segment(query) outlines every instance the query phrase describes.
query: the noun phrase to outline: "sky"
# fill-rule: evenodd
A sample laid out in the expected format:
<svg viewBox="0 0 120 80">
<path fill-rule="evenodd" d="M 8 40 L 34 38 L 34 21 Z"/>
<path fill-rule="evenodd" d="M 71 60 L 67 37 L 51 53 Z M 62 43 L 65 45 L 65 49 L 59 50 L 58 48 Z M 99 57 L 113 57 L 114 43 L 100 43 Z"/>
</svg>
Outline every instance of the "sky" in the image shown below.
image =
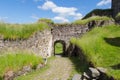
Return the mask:
<svg viewBox="0 0 120 80">
<path fill-rule="evenodd" d="M 111 0 L 0 0 L 0 21 L 2 21 L 10 23 L 32 23 L 37 21 L 38 19 L 43 18 L 47 18 L 51 19 L 55 22 L 61 23 L 64 22 L 70 22 L 74 21 L 78 19 L 80 19 L 86 15 L 88 13 L 94 9 L 104 9 L 111 8 Z"/>
</svg>

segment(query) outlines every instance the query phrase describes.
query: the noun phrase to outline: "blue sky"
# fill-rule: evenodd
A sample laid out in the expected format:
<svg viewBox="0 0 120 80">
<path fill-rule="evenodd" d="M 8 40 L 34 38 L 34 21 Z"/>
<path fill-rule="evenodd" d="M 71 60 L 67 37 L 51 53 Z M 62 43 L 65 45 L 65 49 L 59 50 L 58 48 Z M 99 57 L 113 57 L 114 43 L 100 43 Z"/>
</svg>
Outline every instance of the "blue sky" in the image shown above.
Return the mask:
<svg viewBox="0 0 120 80">
<path fill-rule="evenodd" d="M 49 18 L 55 21 L 56 22 L 70 22 L 81 18 L 89 12 L 94 9 L 103 9 L 110 8 L 111 6 L 111 0 L 0 0 L 0 21 L 3 21 L 11 23 L 29 23 L 37 21 L 40 18 Z"/>
</svg>

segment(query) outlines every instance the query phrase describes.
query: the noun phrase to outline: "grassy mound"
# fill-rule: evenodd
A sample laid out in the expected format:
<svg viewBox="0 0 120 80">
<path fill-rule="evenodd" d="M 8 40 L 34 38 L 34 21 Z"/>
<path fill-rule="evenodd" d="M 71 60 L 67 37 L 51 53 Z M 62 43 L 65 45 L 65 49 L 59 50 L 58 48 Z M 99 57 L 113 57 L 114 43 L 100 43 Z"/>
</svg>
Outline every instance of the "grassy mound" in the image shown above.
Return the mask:
<svg viewBox="0 0 120 80">
<path fill-rule="evenodd" d="M 120 26 L 114 25 L 110 25 L 112 26 L 100 27 L 95 28 L 86 34 L 80 39 L 74 39 L 76 38 L 71 39 L 71 42 L 76 45 L 80 47 L 83 51 L 84 53 L 87 57 L 88 61 L 92 61 L 95 66 L 98 67 L 103 67 L 107 69 L 107 73 L 110 75 L 114 76 L 117 80 L 120 80 Z"/>
<path fill-rule="evenodd" d="M 8 53 L 4 55 L 0 55 L 0 77 L 2 77 L 6 71 L 11 70 L 15 71 L 20 70 L 23 66 L 30 65 L 32 66 L 30 67 L 34 67 L 33 68 L 39 64 L 44 62 L 43 61 L 41 57 L 39 56 L 33 55 L 35 54 L 30 54 L 26 52 L 14 52 L 14 55 L 13 52 L 8 52 Z"/>
<path fill-rule="evenodd" d="M 84 17 L 82 18 L 85 19 L 86 19 L 94 15 L 102 16 L 106 16 L 111 17 L 112 15 L 112 10 L 110 9 L 95 9 L 93 10 Z"/>
<path fill-rule="evenodd" d="M 94 21 L 105 20 L 111 20 L 113 19 L 105 16 L 100 17 L 102 16 L 94 16 L 87 19 L 79 20 L 74 21 L 73 24 L 83 24 L 83 25 L 88 23 L 88 22 L 92 21 L 96 20 Z"/>
<path fill-rule="evenodd" d="M 12 24 L 0 23 L 0 36 L 1 34 L 4 38 L 5 39 L 15 40 L 16 39 L 25 39 L 30 37 L 33 33 L 37 31 L 41 31 L 47 28 L 49 28 L 47 24 L 43 23 L 39 23 L 29 24 Z"/>
</svg>

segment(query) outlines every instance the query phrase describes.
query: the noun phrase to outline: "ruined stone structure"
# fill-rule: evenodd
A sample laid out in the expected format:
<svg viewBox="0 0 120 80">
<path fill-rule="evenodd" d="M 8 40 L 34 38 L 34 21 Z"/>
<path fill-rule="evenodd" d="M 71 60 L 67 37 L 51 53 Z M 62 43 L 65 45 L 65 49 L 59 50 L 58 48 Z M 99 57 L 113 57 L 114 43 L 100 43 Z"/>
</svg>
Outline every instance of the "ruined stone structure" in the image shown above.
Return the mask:
<svg viewBox="0 0 120 80">
<path fill-rule="evenodd" d="M 48 54 L 50 57 L 55 51 L 55 44 L 59 42 L 60 43 L 63 45 L 63 50 L 64 54 L 69 55 L 65 52 L 69 52 L 70 55 L 70 50 L 72 50 L 72 49 L 70 42 L 69 42 L 71 37 L 75 37 L 77 38 L 79 37 L 88 31 L 95 26 L 99 26 L 108 25 L 114 23 L 112 20 L 101 20 L 99 21 L 92 21 L 87 23 L 83 25 L 71 24 L 66 24 L 62 25 L 60 24 L 52 25 L 52 29 L 50 30 L 46 30 L 42 32 L 38 32 L 31 36 L 29 39 L 25 40 L 17 40 L 13 41 L 5 40 L 1 37 L 0 38 L 0 51 L 5 50 L 15 50 L 19 49 L 20 50 L 24 49 L 32 52 L 42 56 L 46 56 Z M 120 11 L 120 0 L 112 0 L 112 12 L 113 16 L 116 16 Z"/>
<path fill-rule="evenodd" d="M 61 43 L 63 46 L 63 51 L 64 55 L 68 55 L 68 52 L 70 55 L 70 50 L 72 50 L 72 48 L 70 42 L 70 38 L 74 37 L 78 38 L 91 29 L 95 26 L 110 25 L 108 24 L 112 23 L 110 19 L 110 22 L 109 20 L 105 21 L 103 20 L 99 20 L 101 21 L 92 21 L 88 23 L 83 25 L 71 24 L 67 24 L 59 25 L 61 24 L 57 25 L 59 24 L 52 25 L 52 29 L 50 30 L 45 30 L 41 32 L 37 32 L 34 34 L 29 38 L 25 40 L 13 40 L 15 41 L 8 40 L 4 40 L 1 36 L 0 41 L 0 51 L 5 50 L 5 51 L 9 50 L 7 51 L 18 50 L 25 50 L 38 54 L 36 55 L 40 55 L 44 57 L 45 56 L 48 54 L 49 56 L 54 55 L 55 55 L 55 44 L 57 43 Z"/>
<path fill-rule="evenodd" d="M 52 45 L 52 35 L 50 30 L 46 30 L 42 32 L 37 32 L 34 34 L 29 38 L 25 40 L 13 40 L 15 41 L 8 40 L 4 40 L 2 37 L 0 40 L 0 53 L 2 51 L 3 53 L 4 49 L 6 51 L 11 51 L 15 50 L 13 51 L 19 50 L 23 50 L 28 51 L 34 53 L 38 54 L 36 55 L 46 56 L 46 54 L 49 54 L 49 57 L 51 55 Z"/>
<path fill-rule="evenodd" d="M 52 32 L 53 38 L 53 46 L 54 48 L 56 43 L 61 43 L 62 44 L 64 48 L 63 49 L 63 53 L 67 55 L 67 53 L 66 52 L 70 44 L 70 42 L 69 42 L 72 37 L 76 37 L 77 38 L 81 36 L 81 35 L 85 33 L 89 30 L 88 26 L 82 25 L 55 25 L 51 32 Z M 55 52 L 55 50 L 52 51 Z"/>
<path fill-rule="evenodd" d="M 112 0 L 112 12 L 114 18 L 120 11 L 120 0 Z"/>
<path fill-rule="evenodd" d="M 48 54 L 49 56 L 53 55 L 51 54 L 54 53 L 55 45 L 57 43 L 61 43 L 63 46 L 63 53 L 66 53 L 66 51 L 69 45 L 69 41 L 71 37 L 79 37 L 84 33 L 87 31 L 88 31 L 88 27 L 84 25 L 85 26 L 79 25 L 68 25 L 64 26 L 66 25 L 59 26 L 61 25 L 57 26 L 55 28 L 55 26 L 50 30 L 46 30 L 42 32 L 38 32 L 34 34 L 29 38 L 25 40 L 17 40 L 13 41 L 9 40 L 4 40 L 2 37 L 0 40 L 0 51 L 5 50 L 5 51 L 20 50 L 25 50 L 38 54 L 36 55 L 40 55 L 44 57 L 45 56 Z"/>
</svg>

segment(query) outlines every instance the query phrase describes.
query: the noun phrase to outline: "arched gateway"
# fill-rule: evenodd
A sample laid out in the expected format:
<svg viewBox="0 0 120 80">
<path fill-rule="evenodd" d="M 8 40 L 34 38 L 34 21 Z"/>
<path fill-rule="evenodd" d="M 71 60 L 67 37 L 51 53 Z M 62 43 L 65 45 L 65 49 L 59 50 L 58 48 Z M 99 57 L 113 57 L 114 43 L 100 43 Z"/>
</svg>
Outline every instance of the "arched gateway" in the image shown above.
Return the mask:
<svg viewBox="0 0 120 80">
<path fill-rule="evenodd" d="M 87 31 L 88 31 L 88 26 L 84 26 L 78 25 L 77 26 L 73 25 L 60 25 L 62 26 L 58 25 L 60 26 L 54 26 L 51 31 L 53 38 L 52 37 L 53 50 L 54 56 L 56 54 L 55 51 L 55 46 L 57 43 L 61 43 L 63 46 L 63 55 L 67 56 L 68 55 L 67 50 L 70 45 L 70 39 L 73 37 L 79 37 L 84 33 Z"/>
<path fill-rule="evenodd" d="M 64 55 L 65 55 L 66 51 L 66 43 L 62 40 L 58 40 L 54 42 L 54 55 L 56 55 L 55 48 L 56 44 L 59 43 L 62 45 L 62 53 L 58 53 Z"/>
</svg>

